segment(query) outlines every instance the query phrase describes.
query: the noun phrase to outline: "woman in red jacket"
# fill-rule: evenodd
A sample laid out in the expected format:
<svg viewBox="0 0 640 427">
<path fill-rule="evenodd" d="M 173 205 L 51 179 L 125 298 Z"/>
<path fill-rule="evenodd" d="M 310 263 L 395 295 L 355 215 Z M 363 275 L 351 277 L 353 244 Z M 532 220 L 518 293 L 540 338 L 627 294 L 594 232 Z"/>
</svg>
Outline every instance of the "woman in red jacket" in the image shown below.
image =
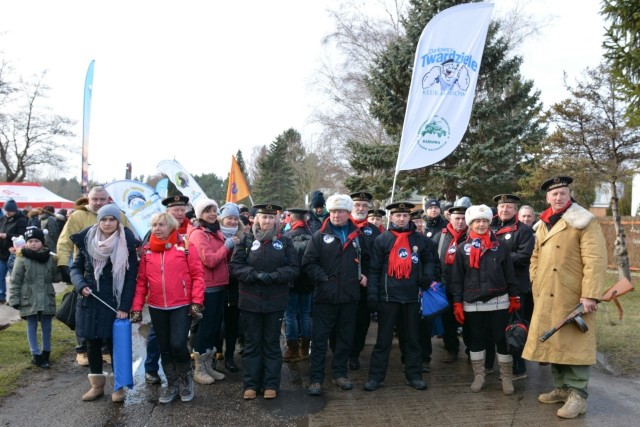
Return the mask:
<svg viewBox="0 0 640 427">
<path fill-rule="evenodd" d="M 225 376 L 211 367 L 214 346 L 220 336 L 226 299 L 226 289 L 229 283 L 229 263 L 235 244 L 240 240 L 235 236 L 225 238 L 222 232 L 218 220 L 218 205 L 213 199 L 203 198 L 196 203 L 195 210 L 197 221 L 190 230 L 188 236 L 192 250 L 197 252 L 203 266 L 205 284 L 203 317 L 198 324 L 198 329 L 193 345 L 195 365 L 194 380 L 200 384 L 212 384 L 216 380 L 223 380 Z"/>
<path fill-rule="evenodd" d="M 168 385 L 159 399 L 160 403 L 169 403 L 179 395 L 182 401 L 191 401 L 194 396 L 194 387 L 189 352 L 187 346 L 187 339 L 192 317 L 200 317 L 204 296 L 204 285 L 202 265 L 196 251 L 189 251 L 188 243 L 177 233 L 178 223 L 171 215 L 164 212 L 155 214 L 151 220 L 151 233 L 150 240 L 143 248 L 139 265 L 136 288 L 131 316 L 131 322 L 139 322 L 142 317 L 141 311 L 147 295 L 150 315 L 160 348 L 162 363 Z"/>
</svg>

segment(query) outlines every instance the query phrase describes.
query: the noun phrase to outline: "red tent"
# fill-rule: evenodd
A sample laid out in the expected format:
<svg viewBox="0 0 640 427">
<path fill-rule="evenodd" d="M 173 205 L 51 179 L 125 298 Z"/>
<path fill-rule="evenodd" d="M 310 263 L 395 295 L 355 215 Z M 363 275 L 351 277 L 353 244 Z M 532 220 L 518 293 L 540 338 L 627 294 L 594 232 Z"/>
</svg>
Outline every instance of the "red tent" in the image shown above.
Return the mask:
<svg viewBox="0 0 640 427">
<path fill-rule="evenodd" d="M 37 183 L 29 183 L 23 182 L 19 183 L 11 182 L 0 182 L 0 206 L 4 206 L 4 203 L 10 199 L 13 199 L 21 209 L 30 206 L 33 208 L 41 208 L 48 205 L 52 206 L 57 209 L 65 208 L 69 209 L 74 207 L 74 202 L 65 199 L 59 196 Z"/>
</svg>

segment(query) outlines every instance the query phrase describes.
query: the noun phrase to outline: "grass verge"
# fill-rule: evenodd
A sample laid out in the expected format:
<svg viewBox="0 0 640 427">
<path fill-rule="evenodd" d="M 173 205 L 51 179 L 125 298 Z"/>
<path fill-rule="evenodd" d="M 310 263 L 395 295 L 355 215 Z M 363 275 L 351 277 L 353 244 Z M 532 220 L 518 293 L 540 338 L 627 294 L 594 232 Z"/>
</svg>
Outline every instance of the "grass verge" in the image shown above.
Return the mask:
<svg viewBox="0 0 640 427">
<path fill-rule="evenodd" d="M 36 370 L 40 368 L 30 364 L 31 356 L 28 343 L 26 331 L 27 323 L 22 320 L 12 324 L 9 328 L 0 333 L 0 397 L 3 397 L 11 393 L 17 385 L 17 380 L 24 371 L 28 369 Z M 54 362 L 76 345 L 75 332 L 70 330 L 66 325 L 54 319 L 52 329 L 52 345 L 51 360 Z M 69 285 L 67 291 L 57 294 L 56 299 L 58 307 L 64 293 L 72 289 Z M 38 331 L 40 335 L 40 327 Z"/>
<path fill-rule="evenodd" d="M 624 310 L 623 320 L 619 322 L 616 307 L 613 303 L 601 303 L 598 311 L 597 328 L 597 343 L 598 351 L 604 354 L 607 363 L 617 375 L 640 377 L 640 331 L 637 326 L 640 321 L 640 290 L 635 290 L 618 299 Z M 617 273 L 607 273 L 607 288 L 617 281 Z M 631 281 L 637 287 L 638 276 L 634 276 Z"/>
</svg>

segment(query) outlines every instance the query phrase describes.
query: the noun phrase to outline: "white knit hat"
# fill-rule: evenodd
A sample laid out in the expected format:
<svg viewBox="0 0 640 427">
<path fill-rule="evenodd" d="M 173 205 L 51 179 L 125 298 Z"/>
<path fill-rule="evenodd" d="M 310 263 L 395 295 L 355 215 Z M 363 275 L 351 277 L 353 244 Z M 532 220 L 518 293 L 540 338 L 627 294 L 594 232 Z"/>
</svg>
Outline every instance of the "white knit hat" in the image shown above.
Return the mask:
<svg viewBox="0 0 640 427">
<path fill-rule="evenodd" d="M 217 210 L 218 209 L 218 205 L 216 201 L 212 199 L 205 198 L 201 198 L 196 204 L 195 209 L 196 218 L 200 219 L 202 214 L 207 208 L 211 206 L 215 206 Z"/>
<path fill-rule="evenodd" d="M 337 210 L 343 210 L 351 212 L 353 209 L 353 201 L 349 195 L 343 194 L 334 194 L 327 199 L 326 204 L 326 208 L 328 211 Z"/>
<path fill-rule="evenodd" d="M 486 219 L 489 221 L 491 221 L 493 217 L 493 212 L 488 206 L 483 204 L 484 205 L 474 205 L 469 207 L 465 212 L 465 220 L 468 226 L 475 220 L 482 219 Z"/>
</svg>

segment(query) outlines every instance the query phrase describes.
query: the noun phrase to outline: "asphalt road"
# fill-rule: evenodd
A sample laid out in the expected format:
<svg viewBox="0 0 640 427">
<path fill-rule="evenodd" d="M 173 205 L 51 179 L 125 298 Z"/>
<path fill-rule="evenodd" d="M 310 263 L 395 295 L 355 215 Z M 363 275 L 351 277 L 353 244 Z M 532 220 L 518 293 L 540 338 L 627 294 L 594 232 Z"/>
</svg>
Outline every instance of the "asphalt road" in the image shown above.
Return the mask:
<svg viewBox="0 0 640 427">
<path fill-rule="evenodd" d="M 473 372 L 464 357 L 452 365 L 441 363 L 445 353 L 440 340 L 434 337 L 432 372 L 424 375 L 430 386 L 427 391 L 417 391 L 405 385 L 396 342 L 384 387 L 374 392 L 366 392 L 361 388 L 366 380 L 368 359 L 375 337 L 376 324 L 372 323 L 364 353 L 362 370 L 350 372 L 355 385 L 352 391 L 341 391 L 326 380 L 324 386 L 325 392 L 321 398 L 307 396 L 303 389 L 308 385 L 308 361 L 283 365 L 282 390 L 277 399 L 270 401 L 259 398 L 253 401 L 242 401 L 241 373 L 227 373 L 227 379 L 208 386 L 196 385 L 196 398 L 190 403 L 174 402 L 165 406 L 158 403 L 159 387 L 146 384 L 143 378 L 144 341 L 134 324 L 134 361 L 135 389 L 127 391 L 125 404 L 112 404 L 108 395 L 94 402 L 81 402 L 81 396 L 88 388 L 87 369 L 74 364 L 72 350 L 49 370 L 31 369 L 22 378 L 16 392 L 0 401 L 0 426 L 188 426 L 228 425 L 265 426 L 422 425 L 479 425 L 501 426 L 505 425 L 620 426 L 640 425 L 640 380 L 616 377 L 596 368 L 592 369 L 588 414 L 575 420 L 559 420 L 554 413 L 561 405 L 544 405 L 537 402 L 537 395 L 550 389 L 550 369 L 529 362 L 529 377 L 516 383 L 516 393 L 512 396 L 503 396 L 497 374 L 487 376 L 487 385 L 481 393 L 471 393 L 469 387 Z"/>
</svg>

